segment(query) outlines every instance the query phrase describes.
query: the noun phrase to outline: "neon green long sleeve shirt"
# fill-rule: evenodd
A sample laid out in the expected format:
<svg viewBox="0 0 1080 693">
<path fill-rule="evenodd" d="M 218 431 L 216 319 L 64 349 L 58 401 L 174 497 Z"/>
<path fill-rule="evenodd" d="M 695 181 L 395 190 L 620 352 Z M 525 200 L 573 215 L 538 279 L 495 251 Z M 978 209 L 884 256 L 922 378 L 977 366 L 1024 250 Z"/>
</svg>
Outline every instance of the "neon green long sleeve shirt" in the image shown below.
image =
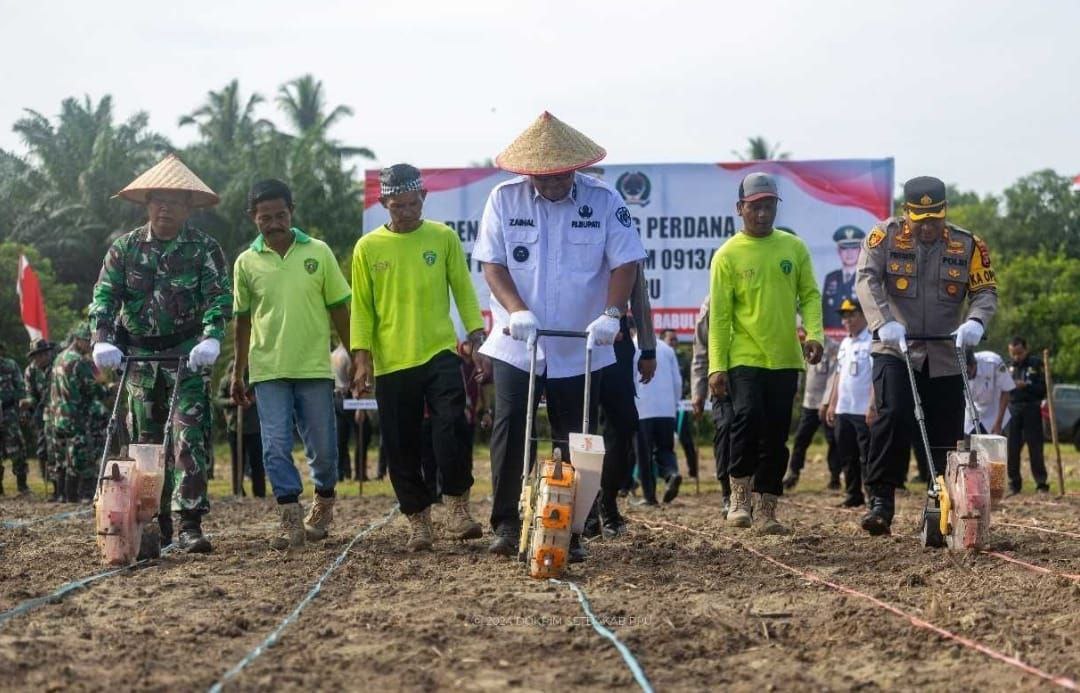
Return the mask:
<svg viewBox="0 0 1080 693">
<path fill-rule="evenodd" d="M 408 233 L 396 233 L 383 226 L 363 236 L 354 248 L 351 272 L 352 280 L 351 348 L 371 351 L 376 375 L 383 375 L 423 364 L 442 351 L 448 350 L 456 353 L 457 337 L 450 313 L 450 294 L 451 290 L 463 323 L 468 332 L 483 328 L 484 324 L 462 246 L 455 232 L 444 224 L 425 220 L 418 229 Z"/>
<path fill-rule="evenodd" d="M 736 366 L 750 366 L 771 369 L 804 369 L 804 361 L 796 330 L 796 312 L 801 313 L 808 339 L 822 343 L 823 337 L 821 295 L 817 285 L 809 252 L 804 242 L 795 235 L 775 231 L 759 239 L 742 232 L 725 242 L 713 255 L 710 273 L 709 372 L 727 371 Z"/>
</svg>

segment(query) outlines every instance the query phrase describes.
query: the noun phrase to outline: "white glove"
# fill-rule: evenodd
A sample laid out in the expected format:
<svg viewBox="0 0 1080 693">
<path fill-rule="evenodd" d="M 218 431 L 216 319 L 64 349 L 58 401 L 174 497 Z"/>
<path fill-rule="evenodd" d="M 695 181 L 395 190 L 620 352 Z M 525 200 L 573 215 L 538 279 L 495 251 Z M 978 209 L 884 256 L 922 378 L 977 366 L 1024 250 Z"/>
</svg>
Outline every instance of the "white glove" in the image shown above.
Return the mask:
<svg viewBox="0 0 1080 693">
<path fill-rule="evenodd" d="M 906 329 L 903 324 L 896 321 L 889 321 L 880 327 L 877 331 L 878 339 L 886 346 L 896 348 L 903 352 L 907 352 L 906 333 Z"/>
<path fill-rule="evenodd" d="M 952 333 L 956 338 L 956 348 L 973 347 L 978 345 L 984 334 L 984 328 L 982 324 L 975 320 L 969 319 L 960 325 L 957 330 Z"/>
<path fill-rule="evenodd" d="M 522 311 L 516 311 L 510 314 L 510 321 L 509 328 L 511 337 L 516 340 L 525 341 L 536 338 L 536 333 L 540 326 L 536 316 L 530 311 L 524 310 Z"/>
<path fill-rule="evenodd" d="M 614 344 L 616 337 L 620 330 L 620 320 L 616 318 L 606 315 L 601 315 L 588 326 L 587 330 L 589 347 L 609 345 Z"/>
<path fill-rule="evenodd" d="M 107 342 L 99 342 L 94 345 L 92 356 L 94 364 L 99 368 L 104 369 L 115 369 L 119 368 L 122 362 L 123 354 L 117 347 Z"/>
<path fill-rule="evenodd" d="M 214 338 L 208 338 L 199 342 L 190 352 L 188 365 L 191 370 L 196 371 L 204 367 L 208 367 L 213 365 L 217 359 L 220 353 L 220 342 Z"/>
</svg>

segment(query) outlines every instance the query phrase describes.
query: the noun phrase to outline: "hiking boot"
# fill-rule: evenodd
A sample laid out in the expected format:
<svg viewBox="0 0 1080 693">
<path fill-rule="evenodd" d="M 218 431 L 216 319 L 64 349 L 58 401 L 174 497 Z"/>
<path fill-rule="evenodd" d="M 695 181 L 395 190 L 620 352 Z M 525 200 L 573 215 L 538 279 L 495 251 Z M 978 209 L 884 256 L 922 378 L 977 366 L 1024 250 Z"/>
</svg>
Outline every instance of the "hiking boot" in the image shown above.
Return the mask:
<svg viewBox="0 0 1080 693">
<path fill-rule="evenodd" d="M 16 474 L 17 490 L 18 495 L 23 496 L 29 495 L 31 492 L 27 484 L 27 477 L 25 473 L 23 474 Z"/>
<path fill-rule="evenodd" d="M 202 513 L 198 511 L 181 511 L 181 524 L 178 540 L 178 548 L 187 553 L 209 553 L 213 550 L 210 542 L 203 534 L 201 528 L 201 519 Z"/>
<path fill-rule="evenodd" d="M 782 481 L 782 485 L 785 490 L 791 490 L 798 484 L 800 477 L 800 473 L 797 471 L 792 469 L 787 472 Z"/>
<path fill-rule="evenodd" d="M 619 512 L 617 500 L 613 495 L 612 497 L 601 499 L 599 508 L 601 523 L 601 533 L 604 539 L 614 539 L 619 537 L 626 533 L 626 524 L 625 520 Z"/>
<path fill-rule="evenodd" d="M 320 541 L 328 537 L 328 529 L 333 518 L 333 511 L 335 500 L 334 496 L 324 497 L 315 492 L 312 506 L 303 522 L 304 529 L 307 541 Z"/>
<path fill-rule="evenodd" d="M 787 534 L 788 530 L 778 521 L 776 516 L 778 501 L 778 496 L 771 494 L 761 493 L 763 494 L 754 494 L 757 498 L 757 514 L 760 518 L 761 522 L 761 534 L 778 535 Z"/>
<path fill-rule="evenodd" d="M 406 516 L 410 525 L 410 533 L 406 548 L 409 552 L 415 552 L 431 550 L 433 545 L 434 535 L 430 514 L 430 506 L 423 510 Z"/>
<path fill-rule="evenodd" d="M 883 495 L 874 495 L 870 497 L 868 512 L 861 518 L 860 527 L 872 536 L 880 536 L 890 534 L 891 529 L 893 498 Z"/>
<path fill-rule="evenodd" d="M 270 539 L 270 547 L 276 550 L 286 550 L 300 548 L 304 546 L 307 536 L 302 507 L 298 502 L 279 504 L 281 527 L 281 534 Z"/>
<path fill-rule="evenodd" d="M 682 476 L 678 472 L 668 477 L 665 492 L 663 498 L 664 504 L 671 503 L 678 495 L 682 480 Z"/>
<path fill-rule="evenodd" d="M 580 534 L 572 534 L 570 541 L 567 561 L 572 564 L 577 563 L 582 563 L 587 559 L 589 555 L 586 549 L 582 546 Z"/>
<path fill-rule="evenodd" d="M 751 489 L 750 491 L 751 477 L 730 477 L 732 491 L 730 508 L 726 516 L 727 524 L 732 527 L 749 528 L 752 522 Z"/>
<path fill-rule="evenodd" d="M 489 553 L 501 556 L 513 557 L 517 556 L 519 547 L 520 535 L 520 529 L 515 526 L 500 525 L 495 532 L 495 539 L 488 548 Z"/>
<path fill-rule="evenodd" d="M 455 540 L 462 540 L 477 539 L 483 536 L 482 526 L 472 518 L 469 509 L 469 491 L 467 490 L 464 494 L 457 496 L 444 494 L 445 503 L 447 508 L 446 533 L 447 538 Z"/>
</svg>

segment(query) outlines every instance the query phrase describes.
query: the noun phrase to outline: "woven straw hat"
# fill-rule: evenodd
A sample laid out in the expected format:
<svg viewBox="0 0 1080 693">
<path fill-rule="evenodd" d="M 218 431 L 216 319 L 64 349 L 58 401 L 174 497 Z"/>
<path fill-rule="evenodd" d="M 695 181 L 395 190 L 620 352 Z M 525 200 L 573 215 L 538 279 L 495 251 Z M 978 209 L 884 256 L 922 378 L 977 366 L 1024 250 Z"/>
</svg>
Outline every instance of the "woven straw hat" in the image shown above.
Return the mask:
<svg viewBox="0 0 1080 693">
<path fill-rule="evenodd" d="M 577 170 L 598 162 L 606 156 L 606 151 L 582 133 L 545 111 L 501 153 L 496 158 L 496 165 L 503 170 L 525 175 L 552 175 Z"/>
<path fill-rule="evenodd" d="M 220 201 L 219 196 L 215 193 L 202 181 L 174 154 L 170 154 L 160 162 L 139 176 L 122 190 L 118 192 L 116 196 L 138 204 L 146 204 L 150 192 L 157 190 L 171 190 L 191 192 L 191 207 L 196 208 L 212 207 Z"/>
</svg>

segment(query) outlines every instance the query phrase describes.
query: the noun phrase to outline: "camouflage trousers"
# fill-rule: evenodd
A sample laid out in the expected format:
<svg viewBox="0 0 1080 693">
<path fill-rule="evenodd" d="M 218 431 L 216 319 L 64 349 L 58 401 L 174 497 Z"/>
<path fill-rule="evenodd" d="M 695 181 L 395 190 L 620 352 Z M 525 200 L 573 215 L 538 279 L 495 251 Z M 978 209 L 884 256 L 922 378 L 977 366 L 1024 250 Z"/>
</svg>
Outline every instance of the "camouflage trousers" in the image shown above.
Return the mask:
<svg viewBox="0 0 1080 693">
<path fill-rule="evenodd" d="M 52 445 L 50 451 L 55 465 L 52 469 L 53 478 L 58 478 L 61 471 L 69 477 L 76 476 L 80 479 L 96 479 L 98 471 L 98 458 L 94 457 L 89 434 L 81 432 L 71 435 L 55 434 L 50 441 Z"/>
<path fill-rule="evenodd" d="M 26 448 L 19 421 L 18 415 L 14 408 L 5 407 L 0 415 L 0 475 L 3 475 L 3 459 L 12 459 L 12 470 L 18 476 L 26 475 L 28 471 Z"/>
<path fill-rule="evenodd" d="M 173 449 L 166 454 L 172 454 L 173 472 L 166 475 L 162 496 L 162 514 L 190 510 L 205 512 L 209 509 L 206 472 L 209 455 L 209 437 L 206 432 L 206 420 L 210 416 L 208 375 L 190 373 L 184 369 L 179 384 L 178 399 L 173 420 Z M 160 444 L 163 440 L 171 395 L 176 383 L 176 372 L 172 368 L 151 364 L 134 364 L 128 376 L 127 386 L 135 434 L 131 438 L 141 443 Z"/>
</svg>

